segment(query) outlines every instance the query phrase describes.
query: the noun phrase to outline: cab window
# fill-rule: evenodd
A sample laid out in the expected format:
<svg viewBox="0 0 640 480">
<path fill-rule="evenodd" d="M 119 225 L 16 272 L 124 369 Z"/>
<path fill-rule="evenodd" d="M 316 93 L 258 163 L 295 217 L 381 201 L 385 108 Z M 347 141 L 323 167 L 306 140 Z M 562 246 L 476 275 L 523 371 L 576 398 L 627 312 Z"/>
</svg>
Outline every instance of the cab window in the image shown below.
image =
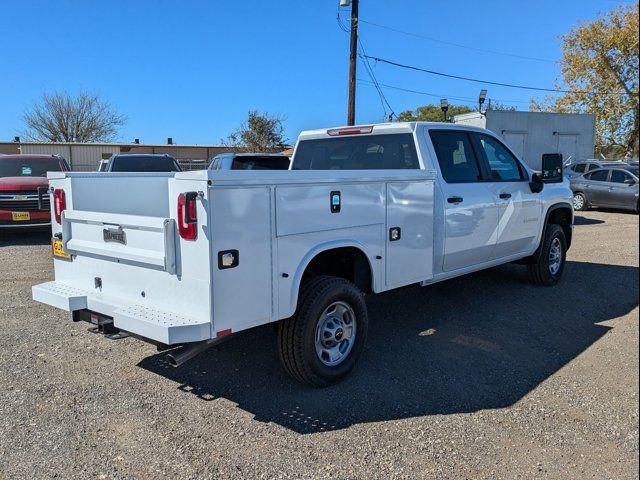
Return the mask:
<svg viewBox="0 0 640 480">
<path fill-rule="evenodd" d="M 481 171 L 470 140 L 466 132 L 454 130 L 431 130 L 429 134 L 431 138 L 443 178 L 448 183 L 462 183 L 477 182 L 482 180 Z"/>
<path fill-rule="evenodd" d="M 519 181 L 524 179 L 522 168 L 517 160 L 502 143 L 487 135 L 472 133 L 471 135 L 476 138 L 480 148 L 479 149 L 482 156 L 483 153 L 490 170 L 491 180 L 496 181 Z"/>
</svg>

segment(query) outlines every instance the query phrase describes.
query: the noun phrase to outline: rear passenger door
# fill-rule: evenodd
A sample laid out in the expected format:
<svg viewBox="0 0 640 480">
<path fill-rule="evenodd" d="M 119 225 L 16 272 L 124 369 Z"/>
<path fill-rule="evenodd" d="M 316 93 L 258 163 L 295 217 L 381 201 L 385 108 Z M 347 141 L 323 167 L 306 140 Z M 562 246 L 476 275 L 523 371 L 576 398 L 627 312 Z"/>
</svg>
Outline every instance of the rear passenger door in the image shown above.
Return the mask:
<svg viewBox="0 0 640 480">
<path fill-rule="evenodd" d="M 498 220 L 498 207 L 493 194 L 483 180 L 484 175 L 467 131 L 452 130 L 430 130 L 429 133 L 440 170 L 440 186 L 444 204 L 444 237 L 442 271 L 451 271 L 483 263 L 488 260 L 496 244 Z"/>
<path fill-rule="evenodd" d="M 477 151 L 489 174 L 487 187 L 493 195 L 498 207 L 498 221 L 496 246 L 489 259 L 499 259 L 519 254 L 527 254 L 535 250 L 542 207 L 540 195 L 532 192 L 529 183 L 529 177 L 526 170 L 512 152 L 500 141 L 492 136 L 476 132 L 470 133 Z"/>
<path fill-rule="evenodd" d="M 606 169 L 600 169 L 589 172 L 584 176 L 587 181 L 585 187 L 587 197 L 590 204 L 597 206 L 607 206 L 609 201 L 608 194 L 608 189 L 609 187 L 608 182 L 610 170 Z"/>
</svg>

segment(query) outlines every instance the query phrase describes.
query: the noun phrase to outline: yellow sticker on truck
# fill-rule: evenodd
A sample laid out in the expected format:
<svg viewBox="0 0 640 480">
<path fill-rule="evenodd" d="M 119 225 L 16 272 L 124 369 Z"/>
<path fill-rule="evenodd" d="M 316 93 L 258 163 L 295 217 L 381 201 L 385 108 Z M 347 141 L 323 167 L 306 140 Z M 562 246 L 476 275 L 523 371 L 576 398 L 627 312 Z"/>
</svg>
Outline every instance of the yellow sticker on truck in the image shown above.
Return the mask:
<svg viewBox="0 0 640 480">
<path fill-rule="evenodd" d="M 71 260 L 71 255 L 64 251 L 63 244 L 62 240 L 54 238 L 52 240 L 52 248 L 53 256 L 59 258 L 67 260 Z"/>
</svg>

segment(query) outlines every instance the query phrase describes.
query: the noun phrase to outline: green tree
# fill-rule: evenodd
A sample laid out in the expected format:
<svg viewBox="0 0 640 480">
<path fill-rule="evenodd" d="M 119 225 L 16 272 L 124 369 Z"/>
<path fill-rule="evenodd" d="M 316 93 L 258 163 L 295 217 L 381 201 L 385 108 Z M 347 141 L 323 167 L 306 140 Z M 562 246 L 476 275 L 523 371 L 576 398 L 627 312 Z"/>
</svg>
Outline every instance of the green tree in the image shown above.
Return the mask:
<svg viewBox="0 0 640 480">
<path fill-rule="evenodd" d="M 504 104 L 499 101 L 495 101 L 489 100 L 486 107 L 487 110 L 502 111 L 515 111 L 517 110 L 515 106 L 511 106 L 507 105 Z"/>
<path fill-rule="evenodd" d="M 409 110 L 401 112 L 398 116 L 398 121 L 418 121 L 443 122 L 443 113 L 439 105 L 431 104 L 419 107 L 415 110 Z M 473 110 L 467 106 L 463 105 L 449 105 L 447 113 L 447 119 L 451 118 L 456 115 L 472 112 Z"/>
<path fill-rule="evenodd" d="M 247 120 L 240 125 L 237 130 L 221 142 L 235 151 L 254 152 L 275 152 L 280 151 L 286 148 L 287 142 L 284 133 L 284 118 L 276 115 L 271 115 L 265 112 L 253 111 L 249 111 Z"/>
<path fill-rule="evenodd" d="M 639 113 L 638 106 L 639 7 L 636 3 L 632 5 L 622 5 L 590 22 L 582 22 L 561 37 L 562 47 L 561 71 L 558 88 L 571 92 L 554 99 L 548 98 L 540 102 L 532 99 L 531 109 L 571 113 L 588 113 L 596 115 L 596 149 L 608 156 L 638 156 Z"/>
</svg>

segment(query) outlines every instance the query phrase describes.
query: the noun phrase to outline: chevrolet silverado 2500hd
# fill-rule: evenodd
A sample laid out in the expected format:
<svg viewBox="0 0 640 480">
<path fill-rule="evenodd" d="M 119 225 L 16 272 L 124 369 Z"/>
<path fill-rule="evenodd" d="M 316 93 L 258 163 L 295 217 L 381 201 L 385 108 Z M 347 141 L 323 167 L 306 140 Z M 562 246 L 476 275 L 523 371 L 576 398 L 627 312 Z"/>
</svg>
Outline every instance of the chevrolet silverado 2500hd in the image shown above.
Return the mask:
<svg viewBox="0 0 640 480">
<path fill-rule="evenodd" d="M 278 347 L 285 370 L 299 381 L 322 387 L 342 379 L 354 366 L 366 341 L 368 320 L 364 296 L 418 283 L 424 286 L 508 262 L 525 263 L 533 283 L 549 286 L 559 282 L 572 236 L 573 214 L 571 189 L 562 175 L 562 159 L 558 154 L 543 157 L 543 172 L 532 172 L 496 135 L 484 129 L 439 123 L 394 123 L 303 132 L 298 139 L 290 171 L 211 170 L 174 173 L 50 173 L 55 281 L 33 286 L 33 299 L 74 313 L 73 318 L 91 320 L 106 332 L 128 333 L 165 348 L 174 347 L 167 357 L 177 365 L 233 333 L 271 322 L 278 322 Z"/>
</svg>

